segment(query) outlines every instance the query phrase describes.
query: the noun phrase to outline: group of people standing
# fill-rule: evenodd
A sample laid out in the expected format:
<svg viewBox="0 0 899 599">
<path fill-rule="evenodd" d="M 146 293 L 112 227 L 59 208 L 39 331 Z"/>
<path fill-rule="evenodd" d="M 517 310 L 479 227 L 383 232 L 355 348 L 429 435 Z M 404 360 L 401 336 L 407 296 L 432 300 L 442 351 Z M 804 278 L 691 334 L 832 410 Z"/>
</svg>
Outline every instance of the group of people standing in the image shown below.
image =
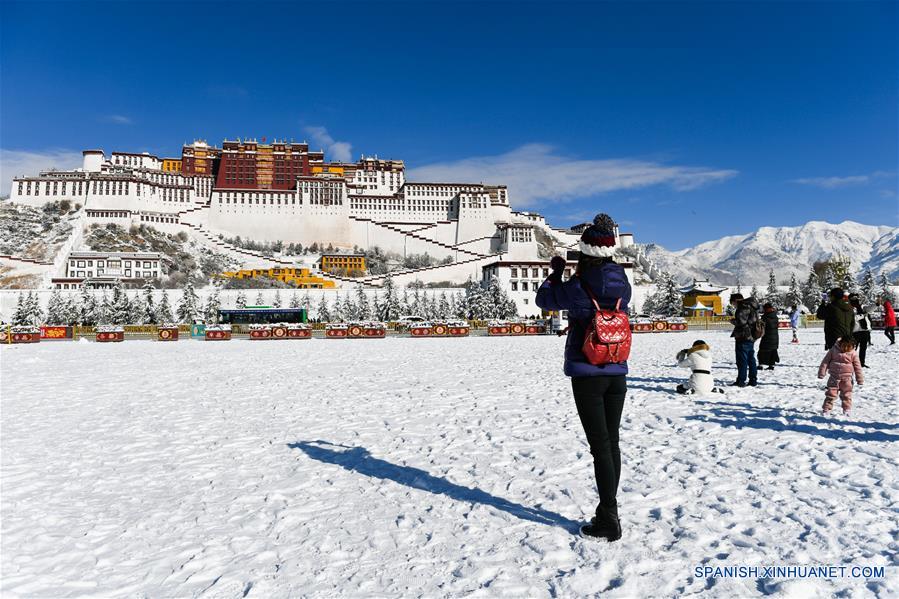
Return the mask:
<svg viewBox="0 0 899 599">
<path fill-rule="evenodd" d="M 627 360 L 599 364 L 591 363 L 582 349 L 598 310 L 627 310 L 631 295 L 631 287 L 622 267 L 613 260 L 616 224 L 607 214 L 599 214 L 583 232 L 579 243 L 580 254 L 575 274 L 566 281 L 561 280 L 567 262 L 559 255 L 551 260 L 551 273 L 537 291 L 535 302 L 542 310 L 553 311 L 567 310 L 569 322 L 565 347 L 564 374 L 570 377 L 576 408 L 593 457 L 595 477 L 600 500 L 589 523 L 580 527 L 581 535 L 615 541 L 622 537 L 616 496 L 621 474 L 621 455 L 619 445 L 619 430 L 627 388 Z M 831 373 L 823 411 L 829 411 L 839 393 L 845 413 L 851 406 L 852 377 L 863 383 L 864 349 L 870 341 L 871 321 L 858 299 L 844 294 L 840 288 L 830 292 L 831 301 L 818 309 L 818 317 L 824 319 L 827 354 L 818 370 L 820 376 Z M 734 308 L 733 333 L 738 374 L 734 386 L 757 386 L 759 363 L 771 371 L 778 362 L 779 327 L 776 309 L 769 303 L 760 308 L 756 299 L 736 293 L 729 298 Z M 711 357 L 709 345 L 699 340 L 678 354 L 679 364 L 692 370 L 688 384 L 677 386 L 680 393 L 722 392 L 711 377 Z M 890 302 L 881 302 L 884 307 L 886 336 L 894 343 L 895 314 Z M 800 309 L 793 305 L 790 317 L 794 343 L 798 343 Z M 760 339 L 757 362 L 754 342 Z M 863 344 L 859 354 L 855 352 L 856 344 Z"/>
</svg>

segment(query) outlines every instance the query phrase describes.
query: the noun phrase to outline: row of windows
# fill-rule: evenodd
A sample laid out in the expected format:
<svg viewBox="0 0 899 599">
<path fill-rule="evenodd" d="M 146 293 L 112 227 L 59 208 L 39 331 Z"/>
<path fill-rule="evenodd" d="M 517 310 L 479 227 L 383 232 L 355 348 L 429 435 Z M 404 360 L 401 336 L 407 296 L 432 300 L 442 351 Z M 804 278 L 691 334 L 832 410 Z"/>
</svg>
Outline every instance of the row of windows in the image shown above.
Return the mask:
<svg viewBox="0 0 899 599">
<path fill-rule="evenodd" d="M 536 267 L 532 267 L 530 270 L 530 277 L 539 277 L 541 268 Z M 518 278 L 519 269 L 514 267 L 510 269 L 510 275 L 512 279 Z M 521 277 L 528 277 L 528 271 L 529 269 L 525 267 L 521 267 Z M 549 274 L 549 268 L 542 268 L 543 277 L 547 277 Z"/>
<path fill-rule="evenodd" d="M 93 267 L 95 260 L 91 259 L 89 260 L 70 260 L 69 264 L 70 268 L 76 268 Z M 133 260 L 135 268 L 158 268 L 158 264 L 153 263 L 157 261 L 149 261 Z M 109 267 L 120 267 L 122 260 L 110 260 L 96 259 L 96 266 L 100 268 L 104 267 L 105 262 L 109 262 Z M 125 268 L 131 268 L 132 264 L 132 260 L 124 260 L 124 264 Z"/>
<path fill-rule="evenodd" d="M 123 276 L 127 278 L 144 278 L 148 279 L 158 277 L 158 271 L 134 271 L 133 277 L 132 276 L 132 270 L 125 270 Z M 78 271 L 71 271 L 69 274 L 70 277 L 78 277 L 82 278 L 87 277 L 93 277 L 94 275 L 92 270 L 83 271 L 82 269 Z M 97 276 L 99 277 L 104 275 L 103 269 L 97 269 Z"/>
</svg>

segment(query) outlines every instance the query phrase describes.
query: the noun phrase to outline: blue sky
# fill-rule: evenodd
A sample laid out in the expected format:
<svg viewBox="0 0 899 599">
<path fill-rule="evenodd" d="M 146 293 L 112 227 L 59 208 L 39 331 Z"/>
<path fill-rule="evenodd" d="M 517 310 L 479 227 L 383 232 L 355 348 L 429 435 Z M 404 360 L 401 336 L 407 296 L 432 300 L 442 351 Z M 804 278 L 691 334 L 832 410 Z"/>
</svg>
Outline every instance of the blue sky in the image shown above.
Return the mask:
<svg viewBox="0 0 899 599">
<path fill-rule="evenodd" d="M 24 3 L 0 2 L 0 144 L 4 196 L 11 176 L 50 163 L 66 166 L 87 147 L 177 155 L 183 142 L 202 137 L 213 143 L 237 136 L 306 139 L 341 159 L 366 154 L 405 159 L 410 178 L 472 180 L 510 184 L 514 207 L 542 212 L 556 225 L 571 225 L 606 210 L 642 242 L 653 241 L 674 249 L 764 226 L 799 225 L 811 219 L 897 225 L 897 4 L 892 2 L 663 2 L 593 3 L 443 2 L 309 3 L 220 2 Z"/>
</svg>

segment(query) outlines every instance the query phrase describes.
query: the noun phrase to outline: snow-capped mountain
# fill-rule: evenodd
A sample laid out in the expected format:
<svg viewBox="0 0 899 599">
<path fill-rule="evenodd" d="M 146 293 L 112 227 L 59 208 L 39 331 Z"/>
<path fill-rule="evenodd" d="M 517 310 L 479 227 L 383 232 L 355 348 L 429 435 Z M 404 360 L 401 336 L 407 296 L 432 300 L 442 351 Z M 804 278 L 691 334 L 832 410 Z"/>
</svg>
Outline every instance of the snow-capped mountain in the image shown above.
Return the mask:
<svg viewBox="0 0 899 599">
<path fill-rule="evenodd" d="M 669 270 L 677 279 L 708 278 L 721 284 L 736 284 L 738 279 L 743 284 L 767 284 L 769 270 L 773 269 L 779 281 L 787 280 L 793 272 L 802 279 L 806 277 L 813 263 L 839 255 L 850 259 L 853 269 L 859 270 L 869 267 L 876 273 L 885 272 L 891 280 L 899 277 L 899 227 L 865 225 L 850 221 L 834 224 L 818 221 L 812 221 L 798 227 L 763 227 L 753 233 L 725 237 L 679 251 L 670 251 L 659 245 L 651 244 L 644 247 L 646 255 L 662 270 Z"/>
</svg>

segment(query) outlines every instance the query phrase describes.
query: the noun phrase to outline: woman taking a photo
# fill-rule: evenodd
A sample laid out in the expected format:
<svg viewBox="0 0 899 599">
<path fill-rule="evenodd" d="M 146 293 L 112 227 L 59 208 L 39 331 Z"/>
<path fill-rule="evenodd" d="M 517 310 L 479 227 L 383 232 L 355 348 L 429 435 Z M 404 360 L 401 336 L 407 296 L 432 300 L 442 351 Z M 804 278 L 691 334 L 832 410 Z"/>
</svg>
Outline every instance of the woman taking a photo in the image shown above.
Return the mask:
<svg viewBox="0 0 899 599">
<path fill-rule="evenodd" d="M 626 312 L 631 296 L 631 288 L 623 268 L 612 260 L 615 250 L 615 223 L 607 214 L 599 214 L 583 232 L 579 246 L 580 254 L 575 275 L 563 283 L 562 276 L 566 263 L 564 258 L 557 256 L 550 262 L 552 272 L 537 291 L 536 304 L 544 310 L 553 311 L 567 310 L 569 326 L 565 349 L 564 374 L 570 377 L 577 410 L 594 460 L 594 469 L 600 500 L 591 522 L 581 527 L 582 535 L 614 541 L 622 537 L 616 498 L 621 469 L 619 442 L 619 426 L 627 389 L 626 376 L 628 369 L 626 361 L 599 365 L 590 363 L 582 350 L 586 333 L 596 311 L 591 294 L 602 309 L 614 309 L 620 299 L 620 309 Z"/>
</svg>

